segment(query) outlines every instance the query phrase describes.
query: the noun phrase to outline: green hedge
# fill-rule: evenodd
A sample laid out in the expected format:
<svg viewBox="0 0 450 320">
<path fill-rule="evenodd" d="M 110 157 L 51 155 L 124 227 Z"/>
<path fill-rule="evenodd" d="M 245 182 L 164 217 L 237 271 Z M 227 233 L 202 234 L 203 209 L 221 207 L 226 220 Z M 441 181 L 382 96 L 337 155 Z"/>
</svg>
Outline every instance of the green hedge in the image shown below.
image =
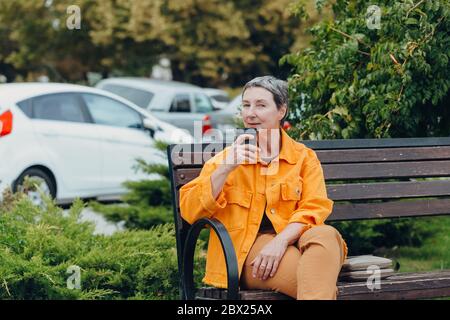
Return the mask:
<svg viewBox="0 0 450 320">
<path fill-rule="evenodd" d="M 281 61 L 292 67 L 289 78 L 290 100 L 290 121 L 295 127 L 290 131 L 302 139 L 328 139 L 450 136 L 450 111 L 449 107 L 450 90 L 450 39 L 449 35 L 450 25 L 450 1 L 379 0 L 374 2 L 363 0 L 321 0 L 315 2 L 319 11 L 325 7 L 332 10 L 334 18 L 321 20 L 309 29 L 312 39 L 311 44 L 303 50 L 285 55 Z M 305 0 L 296 0 L 291 9 L 305 23 L 312 22 L 306 11 Z M 378 28 L 368 27 L 376 15 L 369 9 L 373 4 L 379 8 L 380 22 Z"/>
<path fill-rule="evenodd" d="M 397 218 L 395 219 L 385 219 L 365 221 L 356 221 L 330 222 L 329 224 L 337 228 L 341 233 L 349 248 L 349 255 L 378 254 L 385 251 L 385 249 L 394 248 L 399 246 L 418 247 L 422 245 L 424 241 L 433 235 L 433 229 L 430 229 L 429 219 L 423 218 Z"/>
<path fill-rule="evenodd" d="M 34 206 L 24 195 L 6 192 L 0 206 L 0 299 L 177 299 L 179 295 L 178 289 L 179 277 L 173 224 L 161 224 L 149 230 L 138 230 L 118 232 L 110 236 L 94 234 L 94 225 L 90 222 L 80 222 L 80 214 L 85 205 L 80 201 L 76 201 L 67 213 L 47 200 L 45 209 Z M 81 288 L 72 290 L 67 287 L 68 267 L 73 265 L 80 266 Z M 202 273 L 201 268 L 196 268 L 196 278 L 198 283 Z M 198 262 L 204 266 L 204 260 L 199 249 Z"/>
</svg>

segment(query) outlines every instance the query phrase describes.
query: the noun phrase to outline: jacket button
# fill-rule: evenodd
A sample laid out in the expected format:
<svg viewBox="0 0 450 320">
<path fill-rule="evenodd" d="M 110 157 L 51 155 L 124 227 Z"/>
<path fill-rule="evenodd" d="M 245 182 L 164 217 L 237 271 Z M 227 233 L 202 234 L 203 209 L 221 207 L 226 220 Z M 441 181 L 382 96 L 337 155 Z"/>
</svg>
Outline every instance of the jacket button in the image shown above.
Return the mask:
<svg viewBox="0 0 450 320">
<path fill-rule="evenodd" d="M 277 213 L 275 212 L 277 211 L 273 208 L 271 208 L 270 212 L 273 214 Z"/>
</svg>

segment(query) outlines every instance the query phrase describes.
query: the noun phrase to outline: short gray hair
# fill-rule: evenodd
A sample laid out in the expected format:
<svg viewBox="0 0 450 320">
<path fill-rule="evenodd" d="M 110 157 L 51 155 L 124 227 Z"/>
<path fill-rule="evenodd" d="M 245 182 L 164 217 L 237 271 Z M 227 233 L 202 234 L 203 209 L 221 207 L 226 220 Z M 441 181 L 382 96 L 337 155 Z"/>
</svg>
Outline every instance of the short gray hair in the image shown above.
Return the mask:
<svg viewBox="0 0 450 320">
<path fill-rule="evenodd" d="M 288 97 L 288 86 L 287 82 L 272 76 L 260 76 L 262 77 L 257 77 L 253 79 L 246 83 L 243 89 L 242 93 L 242 97 L 243 97 L 245 90 L 249 88 L 256 87 L 264 88 L 265 89 L 272 93 L 277 109 L 280 109 L 284 104 L 286 107 L 286 114 L 280 122 L 282 126 L 288 115 L 289 110 Z"/>
</svg>

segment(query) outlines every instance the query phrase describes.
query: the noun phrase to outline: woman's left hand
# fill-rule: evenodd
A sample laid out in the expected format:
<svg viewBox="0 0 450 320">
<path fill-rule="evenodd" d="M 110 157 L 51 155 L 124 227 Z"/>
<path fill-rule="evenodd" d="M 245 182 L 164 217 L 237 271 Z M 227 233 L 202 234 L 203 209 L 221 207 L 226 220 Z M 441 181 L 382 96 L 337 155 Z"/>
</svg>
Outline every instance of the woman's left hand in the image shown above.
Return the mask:
<svg viewBox="0 0 450 320">
<path fill-rule="evenodd" d="M 266 244 L 257 256 L 251 263 L 253 267 L 252 272 L 252 276 L 262 280 L 266 280 L 269 276 L 272 277 L 274 276 L 278 268 L 280 262 L 288 247 L 288 242 L 282 239 L 276 237 Z"/>
</svg>

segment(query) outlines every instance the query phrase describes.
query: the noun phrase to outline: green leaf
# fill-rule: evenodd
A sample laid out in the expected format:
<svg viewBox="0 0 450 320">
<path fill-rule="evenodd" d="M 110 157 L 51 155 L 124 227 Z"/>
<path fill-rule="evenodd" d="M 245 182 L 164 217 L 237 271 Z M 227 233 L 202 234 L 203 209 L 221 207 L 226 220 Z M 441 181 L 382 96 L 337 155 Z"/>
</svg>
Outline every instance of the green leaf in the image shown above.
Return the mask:
<svg viewBox="0 0 450 320">
<path fill-rule="evenodd" d="M 408 25 L 416 25 L 418 24 L 418 20 L 414 18 L 410 18 L 406 19 L 405 23 Z"/>
</svg>

